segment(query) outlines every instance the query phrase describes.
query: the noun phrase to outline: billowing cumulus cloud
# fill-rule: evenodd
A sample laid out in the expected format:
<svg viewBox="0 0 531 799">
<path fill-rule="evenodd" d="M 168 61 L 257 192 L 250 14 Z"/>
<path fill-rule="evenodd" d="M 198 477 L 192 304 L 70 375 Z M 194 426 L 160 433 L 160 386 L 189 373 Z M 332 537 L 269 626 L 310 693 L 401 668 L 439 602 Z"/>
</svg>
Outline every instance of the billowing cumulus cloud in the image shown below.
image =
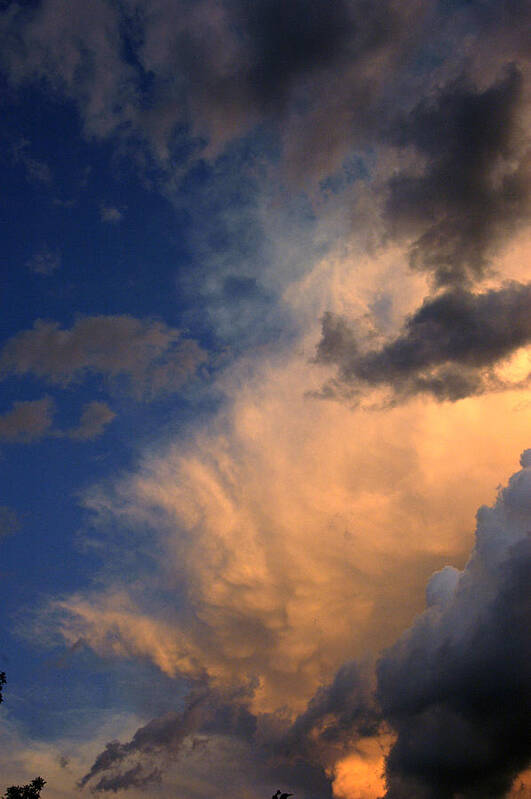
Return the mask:
<svg viewBox="0 0 531 799">
<path fill-rule="evenodd" d="M 120 679 L 120 690 L 107 693 L 130 708 L 106 727 L 95 722 L 116 709 L 91 708 L 90 732 L 77 721 L 58 744 L 0 746 L 0 766 L 20 782 L 42 767 L 51 799 L 75 795 L 76 786 L 101 794 L 263 799 L 281 788 L 306 799 L 477 799 L 527 791 L 523 713 L 528 700 L 524 568 L 529 559 L 529 457 L 495 502 L 495 488 L 531 434 L 529 407 L 531 288 L 526 270 L 530 252 L 529 7 L 521 0 L 121 0 L 0 2 L 0 77 L 7 90 L 7 153 L 24 210 L 31 190 L 40 192 L 23 254 L 15 217 L 8 248 L 35 290 L 29 298 L 15 295 L 0 353 L 0 377 L 7 388 L 38 384 L 76 399 L 65 420 L 60 396 L 22 403 L 15 395 L 0 416 L 0 442 L 53 439 L 57 455 L 108 432 L 94 458 L 81 459 L 69 477 L 86 485 L 81 540 L 92 556 L 79 559 L 79 581 L 58 583 L 32 628 L 32 645 L 65 644 L 73 682 L 81 653 L 97 666 L 94 685 Z M 68 559 L 74 508 L 45 510 Z M 29 127 L 44 120 L 30 146 L 14 129 L 19 121 Z M 122 404 L 136 416 L 127 431 L 112 419 Z M 110 315 L 77 315 L 102 297 Z M 99 283 L 91 283 L 90 259 L 101 245 Z M 495 504 L 480 511 L 473 557 L 473 515 L 481 501 Z M 192 384 L 197 406 L 175 395 Z M 52 197 L 59 180 L 72 202 Z M 0 533 L 10 525 L 10 512 L 0 509 Z M 133 678 L 147 670 L 153 691 Z M 213 350 L 211 370 L 198 340 Z M 158 306 L 161 285 L 175 288 Z M 49 476 L 61 487 L 61 464 Z M 109 404 L 89 391 L 110 391 Z M 111 287 L 105 263 L 116 265 Z M 88 572 L 101 554 L 101 572 Z M 56 131 L 69 137 L 64 152 Z"/>
<path fill-rule="evenodd" d="M 530 645 L 531 604 L 529 594 L 529 568 L 531 564 L 531 450 L 523 453 L 522 468 L 500 492 L 494 507 L 481 507 L 477 515 L 476 545 L 463 573 L 447 569 L 435 575 L 428 587 L 428 608 L 394 646 L 383 655 L 378 668 L 378 694 L 383 714 L 397 732 L 397 739 L 390 752 L 386 766 L 388 799 L 443 797 L 505 796 L 516 776 L 528 766 L 531 756 L 528 725 L 531 710 Z"/>
<path fill-rule="evenodd" d="M 439 400 L 453 401 L 486 392 L 526 387 L 530 376 L 524 372 L 520 381 L 508 381 L 496 374 L 496 367 L 521 348 L 525 348 L 531 341 L 531 284 L 511 283 L 499 289 L 476 294 L 462 289 L 454 289 L 425 300 L 420 308 L 408 318 L 401 333 L 376 347 L 369 341 L 360 341 L 355 330 L 344 318 L 328 313 L 323 318 L 322 337 L 317 348 L 317 360 L 338 366 L 338 377 L 327 384 L 323 391 L 324 396 L 347 394 L 354 398 L 368 387 L 384 387 L 393 401 L 406 399 L 416 394 L 429 393 Z"/>
<path fill-rule="evenodd" d="M 185 445 L 182 441 L 146 458 L 138 471 L 109 488 L 91 491 L 86 500 L 100 521 L 94 535 L 104 535 L 107 564 L 127 562 L 137 580 L 124 582 L 117 575 L 98 590 L 72 595 L 53 605 L 53 618 L 69 644 L 82 638 L 104 657 L 148 658 L 171 677 L 209 681 L 218 691 L 255 681 L 248 707 L 255 716 L 288 706 L 290 720 L 303 713 L 294 739 L 268 732 L 269 739 L 285 741 L 281 752 L 318 753 L 327 764 L 344 752 L 356 729 L 373 736 L 376 723 L 369 686 L 338 698 L 348 681 L 364 686 L 364 671 L 354 664 L 333 678 L 343 664 L 389 645 L 421 607 L 426 576 L 450 562 L 464 563 L 466 534 L 481 496 L 488 496 L 500 478 L 493 466 L 518 451 L 524 417 L 512 409 L 515 399 L 503 393 L 477 399 L 442 406 L 418 401 L 386 411 L 367 412 L 309 398 L 305 357 L 287 363 L 268 366 L 251 382 L 247 368 L 226 380 L 233 407 Z M 116 529 L 116 522 L 128 532 L 124 539 L 104 532 Z M 320 685 L 332 686 L 317 695 L 305 714 L 305 707 Z M 455 497 L 449 514 L 448 495 Z"/>
<path fill-rule="evenodd" d="M 122 379 L 122 383 L 137 399 L 150 399 L 161 393 L 178 390 L 195 372 L 206 356 L 196 342 L 182 337 L 181 332 L 159 321 L 143 320 L 124 315 L 118 316 L 91 316 L 79 318 L 70 329 L 63 329 L 56 322 L 37 320 L 32 329 L 20 332 L 6 342 L 0 354 L 0 370 L 5 375 L 32 375 L 53 384 L 65 386 L 82 380 L 89 374 L 99 374 L 114 380 Z"/>
<path fill-rule="evenodd" d="M 391 742 L 385 765 L 388 799 L 450 797 L 505 796 L 531 757 L 527 732 L 531 694 L 528 668 L 530 649 L 528 632 L 531 612 L 527 580 L 530 562 L 531 484 L 531 450 L 522 454 L 522 470 L 513 476 L 492 507 L 482 507 L 477 514 L 476 545 L 463 571 L 447 566 L 433 575 L 427 587 L 427 609 L 379 660 L 375 680 L 369 663 L 346 662 L 331 681 L 319 688 L 303 712 L 292 721 L 286 716 L 250 712 L 247 706 L 255 688 L 225 696 L 203 689 L 193 694 L 183 711 L 157 718 L 138 730 L 128 743 L 110 742 L 81 781 L 99 791 L 139 786 L 145 781 L 160 779 L 160 767 L 167 769 L 177 758 L 185 773 L 194 735 L 208 748 L 209 737 L 219 735 L 245 740 L 251 747 L 252 757 L 261 759 L 264 773 L 281 775 L 294 783 L 293 763 L 329 777 L 335 775 L 339 797 L 348 781 L 349 768 L 368 782 L 367 796 L 375 798 L 382 785 L 373 771 Z M 311 796 L 301 784 L 301 796 Z"/>
</svg>

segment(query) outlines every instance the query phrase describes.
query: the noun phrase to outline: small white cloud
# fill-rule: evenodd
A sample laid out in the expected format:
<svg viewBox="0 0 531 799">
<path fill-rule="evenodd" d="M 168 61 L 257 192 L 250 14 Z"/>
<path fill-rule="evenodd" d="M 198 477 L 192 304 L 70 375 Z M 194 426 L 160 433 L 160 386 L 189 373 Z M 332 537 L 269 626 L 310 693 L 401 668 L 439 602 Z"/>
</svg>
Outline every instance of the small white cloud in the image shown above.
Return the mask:
<svg viewBox="0 0 531 799">
<path fill-rule="evenodd" d="M 61 267 L 61 254 L 59 250 L 52 250 L 46 245 L 40 248 L 27 262 L 27 267 L 33 272 L 47 277 Z"/>
<path fill-rule="evenodd" d="M 12 148 L 13 156 L 16 163 L 21 163 L 25 169 L 27 180 L 32 183 L 41 183 L 50 184 L 53 179 L 52 173 L 50 167 L 44 162 L 38 159 L 32 157 L 29 153 L 30 142 L 26 139 L 22 139 L 15 144 Z"/>
<path fill-rule="evenodd" d="M 116 223 L 122 220 L 124 215 L 117 207 L 113 206 L 107 206 L 103 205 L 100 209 L 100 217 L 102 222 L 109 223 Z"/>
<path fill-rule="evenodd" d="M 92 440 L 100 436 L 104 431 L 106 427 L 116 416 L 107 403 L 98 401 L 93 401 L 86 404 L 81 415 L 80 422 L 78 427 L 65 434 L 72 439 L 83 441 Z"/>
</svg>

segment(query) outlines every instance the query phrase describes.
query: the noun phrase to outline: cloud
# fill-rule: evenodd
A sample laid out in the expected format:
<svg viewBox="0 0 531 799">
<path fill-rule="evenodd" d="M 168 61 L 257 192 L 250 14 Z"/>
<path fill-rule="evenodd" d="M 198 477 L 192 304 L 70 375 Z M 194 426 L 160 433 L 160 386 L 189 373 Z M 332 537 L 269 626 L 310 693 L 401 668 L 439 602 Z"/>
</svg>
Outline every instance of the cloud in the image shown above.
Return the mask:
<svg viewBox="0 0 531 799">
<path fill-rule="evenodd" d="M 330 796 L 330 781 L 325 773 L 323 764 L 309 756 L 294 736 L 289 737 L 289 723 L 280 716 L 254 714 L 246 707 L 253 687 L 222 694 L 203 684 L 191 692 L 182 710 L 169 712 L 141 726 L 127 743 L 109 742 L 95 759 L 90 769 L 79 781 L 79 787 L 90 786 L 93 792 L 129 790 L 160 782 L 164 775 L 164 786 L 171 784 L 172 767 L 177 767 L 185 781 L 193 775 L 195 757 L 206 758 L 209 765 L 201 795 L 218 796 L 226 787 L 226 781 L 220 782 L 216 774 L 224 768 L 217 750 L 220 744 L 229 769 L 233 790 L 238 785 L 246 792 L 259 796 L 258 785 L 263 782 L 271 792 L 275 784 L 289 785 L 302 797 Z"/>
<path fill-rule="evenodd" d="M 29 401 L 18 401 L 14 403 L 12 409 L 0 415 L 0 440 L 30 442 L 41 438 L 50 433 L 55 405 L 51 397 L 45 397 L 39 400 Z"/>
<path fill-rule="evenodd" d="M 379 733 L 381 724 L 381 715 L 374 696 L 374 681 L 371 664 L 352 661 L 341 666 L 331 682 L 320 687 L 309 702 L 305 711 L 299 715 L 281 740 L 281 748 L 290 754 L 303 755 L 331 769 L 344 756 L 350 753 L 358 740 L 374 737 Z"/>
<path fill-rule="evenodd" d="M 376 347 L 356 334 L 356 329 L 341 317 L 327 312 L 323 318 L 322 336 L 317 349 L 317 361 L 338 366 L 338 376 L 327 384 L 322 393 L 326 396 L 346 394 L 354 398 L 369 386 L 387 389 L 393 401 L 404 400 L 416 394 L 430 394 L 440 401 L 453 401 L 491 391 L 524 388 L 530 375 L 518 381 L 506 380 L 495 372 L 495 367 L 509 359 L 512 354 L 531 342 L 531 285 L 512 282 L 500 288 L 477 294 L 463 289 L 452 289 L 426 300 L 407 320 L 400 334 Z"/>
<path fill-rule="evenodd" d="M 70 329 L 61 329 L 57 322 L 37 320 L 32 329 L 20 332 L 7 341 L 0 353 L 0 366 L 5 374 L 24 375 L 29 374 L 51 383 L 64 386 L 83 379 L 90 374 L 99 374 L 116 381 L 122 379 L 121 385 L 138 399 L 151 399 L 162 393 L 179 390 L 195 372 L 207 356 L 195 341 L 183 338 L 180 331 L 161 322 L 117 315 L 113 316 L 91 316 L 79 318 Z"/>
<path fill-rule="evenodd" d="M 479 500 L 498 481 L 495 465 L 513 458 L 528 417 L 513 411 L 514 397 L 502 394 L 442 406 L 419 400 L 384 411 L 351 410 L 339 403 L 316 402 L 304 394 L 322 381 L 322 368 L 309 369 L 305 355 L 294 354 L 285 360 L 240 364 L 221 386 L 229 400 L 217 416 L 185 441 L 179 438 L 145 457 L 134 472 L 87 493 L 86 504 L 95 521 L 94 534 L 105 546 L 107 568 L 115 562 L 114 577 L 95 590 L 74 594 L 55 604 L 52 623 L 70 645 L 81 637 L 104 657 L 146 658 L 170 676 L 196 680 L 206 675 L 215 687 L 245 683 L 254 674 L 260 681 L 251 703 L 254 711 L 267 712 L 286 706 L 298 714 L 321 683 L 327 683 L 343 663 L 390 644 L 421 607 L 426 576 L 453 559 L 459 564 L 469 546 L 465 532 Z M 119 575 L 125 565 L 138 580 L 124 582 Z M 447 515 L 448 492 L 455 494 L 455 513 Z M 463 460 L 455 462 L 456 447 Z"/>
<path fill-rule="evenodd" d="M 70 3 L 65 0 L 46 0 L 36 6 L 22 6 L 14 3 L 7 6 L 0 16 L 0 34 L 2 41 L 2 62 L 12 83 L 18 85 L 44 78 L 48 86 L 77 101 L 88 134 L 104 136 L 114 131 L 118 125 L 127 124 L 131 117 L 131 103 L 134 98 L 133 70 L 127 64 L 116 44 L 121 41 L 119 14 L 102 0 L 92 2 L 89 10 L 83 2 Z"/>
<path fill-rule="evenodd" d="M 47 277 L 61 267 L 61 254 L 59 250 L 51 250 L 47 245 L 43 245 L 27 262 L 27 267 L 33 272 Z"/>
<path fill-rule="evenodd" d="M 216 781 L 229 762 L 250 796 L 271 795 L 285 780 L 298 761 L 322 790 L 296 789 L 300 796 L 326 794 L 332 778 L 345 787 L 356 770 L 375 787 L 383 754 L 378 748 L 380 716 L 373 695 L 374 680 L 363 660 L 393 643 L 424 605 L 424 586 L 430 574 L 452 562 L 461 567 L 471 544 L 471 519 L 482 497 L 491 496 L 502 464 L 509 469 L 529 420 L 514 410 L 514 396 L 498 394 L 443 405 L 414 398 L 407 404 L 373 413 L 308 399 L 308 390 L 321 384 L 324 368 L 300 353 L 236 364 L 219 379 L 227 400 L 213 421 L 191 435 L 146 454 L 138 468 L 113 484 L 93 488 L 84 501 L 95 517 L 94 535 L 105 553 L 105 574 L 97 586 L 55 602 L 44 624 L 48 640 L 51 626 L 71 645 L 80 639 L 105 658 L 147 659 L 177 681 L 206 684 L 215 692 L 232 694 L 231 706 L 242 706 L 256 721 L 256 732 L 237 735 L 231 722 L 213 724 L 210 709 L 179 746 L 173 767 L 170 752 L 133 752 L 86 782 L 94 786 L 101 778 L 139 780 L 162 769 L 165 787 L 180 784 L 182 794 L 193 795 L 188 781 L 209 773 L 195 793 L 216 798 L 223 790 Z M 442 601 L 453 589 L 453 570 L 446 570 L 430 587 L 430 601 Z M 236 699 L 234 690 L 253 681 L 254 690 Z M 209 740 L 193 750 L 194 737 Z"/>
<path fill-rule="evenodd" d="M 32 183 L 39 183 L 50 184 L 53 179 L 51 170 L 48 164 L 31 156 L 29 151 L 30 145 L 30 141 L 23 139 L 15 143 L 12 148 L 14 159 L 16 163 L 21 163 L 26 171 L 27 180 Z"/>
<path fill-rule="evenodd" d="M 460 284 L 482 278 L 486 273 L 492 253 L 521 225 L 529 220 L 531 212 L 531 151 L 529 138 L 524 135 L 525 123 L 520 113 L 523 99 L 523 76 L 513 65 L 501 80 L 480 91 L 463 78 L 440 89 L 431 97 L 423 99 L 400 124 L 395 123 L 389 138 L 401 147 L 413 147 L 425 161 L 424 167 L 416 165 L 414 175 L 403 170 L 391 178 L 386 208 L 387 221 L 395 235 L 416 235 L 410 250 L 410 263 L 413 268 L 429 271 L 437 285 Z"/>
<path fill-rule="evenodd" d="M 195 735 L 207 749 L 214 736 L 244 740 L 249 747 L 247 755 L 274 782 L 273 774 L 295 786 L 294 764 L 324 786 L 333 779 L 338 796 L 380 797 L 381 782 L 375 769 L 383 764 L 385 748 L 386 799 L 427 799 L 435 796 L 504 797 L 528 764 L 531 753 L 527 733 L 531 694 L 529 675 L 531 605 L 528 590 L 528 575 L 531 562 L 531 449 L 521 455 L 522 470 L 513 475 L 491 508 L 484 506 L 477 512 L 476 545 L 463 571 L 447 566 L 432 575 L 426 590 L 427 608 L 401 637 L 380 656 L 375 676 L 371 662 L 346 662 L 329 682 L 321 686 L 298 716 L 253 712 L 248 709 L 257 685 L 223 694 L 204 686 L 193 692 L 181 713 L 171 712 L 142 726 L 128 743 L 110 742 L 79 783 L 100 791 L 138 787 L 161 778 L 172 760 L 179 759 L 179 768 L 185 775 Z M 347 788 L 355 774 L 366 782 L 367 794 Z M 308 796 L 302 783 L 300 796 Z"/>
<path fill-rule="evenodd" d="M 205 694 L 200 694 L 189 701 L 182 713 L 169 713 L 162 717 L 153 720 L 139 729 L 128 743 L 122 744 L 116 741 L 107 744 L 103 752 L 98 755 L 91 768 L 79 781 L 79 787 L 82 788 L 95 779 L 99 780 L 92 786 L 94 791 L 103 791 L 125 789 L 132 787 L 141 787 L 150 782 L 160 779 L 160 769 L 152 767 L 152 759 L 158 754 L 177 756 L 184 739 L 197 729 L 205 699 Z M 142 762 L 137 762 L 124 771 L 120 769 L 124 761 L 148 755 L 148 764 L 146 768 Z"/>
<path fill-rule="evenodd" d="M 103 222 L 108 223 L 117 223 L 123 219 L 123 212 L 117 208 L 113 206 L 109 206 L 103 205 L 100 209 L 100 217 Z"/>
<path fill-rule="evenodd" d="M 528 765 L 531 754 L 528 732 L 531 690 L 529 668 L 531 652 L 529 634 L 531 619 L 528 578 L 531 559 L 531 449 L 522 454 L 522 470 L 513 475 L 493 506 L 478 510 L 475 547 L 463 572 L 444 571 L 435 575 L 428 586 L 429 606 L 413 625 L 381 658 L 378 668 L 378 695 L 384 716 L 398 735 L 387 759 L 387 799 L 445 796 L 475 797 L 480 796 L 505 797 L 517 775 Z"/>
<path fill-rule="evenodd" d="M 419 29 L 418 3 L 400 4 L 388 0 L 376 5 L 365 0 L 339 0 L 331 7 L 325 0 L 280 2 L 238 0 L 187 2 L 132 0 L 114 7 L 100 1 L 92 3 L 90 15 L 82 1 L 48 0 L 36 7 L 9 6 L 0 16 L 3 67 L 12 84 L 20 85 L 43 77 L 50 87 L 77 101 L 87 134 L 102 136 L 118 134 L 132 141 L 144 140 L 160 163 L 170 164 L 172 147 L 185 143 L 181 151 L 215 157 L 230 141 L 241 137 L 264 121 L 274 126 L 280 119 L 292 121 L 283 146 L 300 178 L 314 160 L 319 173 L 331 162 L 338 166 L 353 132 L 373 126 L 383 94 L 390 98 L 386 84 L 397 73 L 393 68 Z M 125 43 L 135 57 L 124 59 Z M 297 157 L 296 138 L 301 146 Z"/>
<path fill-rule="evenodd" d="M 67 432 L 66 435 L 72 439 L 85 441 L 95 439 L 103 433 L 107 425 L 114 419 L 116 415 L 105 402 L 93 401 L 85 405 L 80 418 L 79 426 Z"/>
</svg>

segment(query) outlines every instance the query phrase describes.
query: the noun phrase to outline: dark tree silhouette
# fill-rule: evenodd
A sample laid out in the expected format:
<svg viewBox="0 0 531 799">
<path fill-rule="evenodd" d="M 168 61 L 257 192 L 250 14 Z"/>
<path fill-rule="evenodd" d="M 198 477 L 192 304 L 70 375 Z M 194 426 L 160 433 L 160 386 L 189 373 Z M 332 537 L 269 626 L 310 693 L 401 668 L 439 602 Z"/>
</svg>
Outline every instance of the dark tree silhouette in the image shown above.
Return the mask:
<svg viewBox="0 0 531 799">
<path fill-rule="evenodd" d="M 23 786 L 13 786 L 9 787 L 2 798 L 3 799 L 39 799 L 41 790 L 46 783 L 44 779 L 40 777 L 37 777 L 28 784 Z"/>
<path fill-rule="evenodd" d="M 7 681 L 5 672 L 0 672 L 0 704 L 3 700 L 3 696 L 2 693 L 3 687 L 6 683 Z"/>
</svg>

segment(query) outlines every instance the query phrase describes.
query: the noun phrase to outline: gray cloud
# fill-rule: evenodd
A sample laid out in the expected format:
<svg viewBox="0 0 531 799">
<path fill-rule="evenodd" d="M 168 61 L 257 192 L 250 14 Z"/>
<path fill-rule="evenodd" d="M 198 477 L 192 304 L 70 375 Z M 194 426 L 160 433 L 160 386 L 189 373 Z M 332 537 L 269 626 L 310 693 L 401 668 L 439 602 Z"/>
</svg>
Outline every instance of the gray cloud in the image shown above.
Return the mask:
<svg viewBox="0 0 531 799">
<path fill-rule="evenodd" d="M 531 150 L 528 139 L 523 135 L 519 113 L 522 99 L 523 77 L 513 65 L 505 77 L 485 90 L 477 90 L 464 79 L 458 80 L 419 103 L 401 124 L 395 126 L 389 137 L 399 146 L 415 148 L 427 162 L 420 174 L 399 173 L 390 180 L 386 211 L 387 221 L 395 235 L 417 235 L 410 252 L 410 262 L 413 268 L 429 271 L 438 285 L 453 284 L 481 278 L 487 270 L 490 255 L 531 215 Z"/>
<path fill-rule="evenodd" d="M 531 564 L 531 449 L 522 454 L 522 468 L 500 492 L 494 507 L 482 507 L 477 513 L 476 546 L 463 573 L 448 568 L 434 576 L 428 587 L 429 607 L 395 645 L 383 655 L 378 668 L 378 695 L 384 716 L 398 735 L 386 762 L 387 799 L 434 799 L 438 797 L 504 797 L 516 776 L 530 763 L 531 749 L 528 724 L 531 711 L 531 687 L 529 665 L 531 661 L 529 571 Z"/>
<path fill-rule="evenodd" d="M 71 439 L 84 441 L 94 439 L 100 436 L 104 431 L 106 427 L 116 416 L 107 403 L 99 401 L 92 401 L 84 406 L 78 427 L 71 430 L 66 433 Z"/>
<path fill-rule="evenodd" d="M 456 400 L 488 391 L 519 387 L 502 381 L 493 371 L 495 367 L 519 348 L 528 345 L 531 340 L 531 285 L 513 282 L 499 289 L 476 294 L 462 289 L 452 289 L 433 298 L 427 298 L 418 310 L 406 321 L 403 331 L 395 338 L 376 347 L 362 350 L 355 331 L 343 318 L 329 313 L 323 317 L 323 333 L 317 349 L 317 361 L 338 365 L 338 377 L 325 387 L 324 394 L 360 393 L 364 387 L 383 387 L 389 389 L 394 400 L 403 399 L 416 394 L 429 393 L 439 400 Z"/>
<path fill-rule="evenodd" d="M 216 153 L 230 140 L 249 131 L 258 123 L 292 115 L 312 118 L 313 136 L 303 146 L 305 163 L 309 165 L 307 148 L 321 146 L 319 161 L 326 160 L 326 150 L 341 150 L 355 129 L 362 129 L 372 117 L 388 81 L 396 74 L 392 67 L 420 25 L 416 4 L 400 4 L 389 0 L 376 4 L 363 0 L 339 0 L 331 5 L 324 0 L 281 2 L 277 0 L 225 0 L 221 3 L 205 0 L 192 4 L 174 0 L 130 0 L 116 5 L 95 0 L 89 11 L 81 0 L 45 0 L 40 4 L 23 7 L 13 3 L 0 14 L 0 36 L 3 67 L 12 84 L 19 85 L 39 78 L 77 102 L 88 133 L 103 136 L 115 133 L 150 142 L 152 152 L 165 162 L 180 131 L 185 130 L 186 146 L 194 153 L 206 143 Z M 135 59 L 124 59 L 125 40 Z M 330 135 L 330 121 L 334 126 L 334 147 Z M 303 135 L 305 127 L 296 125 L 298 137 Z M 334 71 L 341 73 L 342 81 L 334 78 Z"/>
<path fill-rule="evenodd" d="M 0 354 L 0 369 L 3 374 L 33 375 L 54 384 L 65 385 L 81 380 L 90 374 L 100 374 L 107 378 L 125 380 L 125 388 L 139 399 L 151 399 L 161 393 L 177 391 L 194 373 L 207 356 L 195 341 L 183 338 L 180 331 L 161 322 L 117 315 L 113 316 L 91 316 L 78 319 L 70 329 L 61 329 L 56 322 L 37 320 L 32 329 L 20 332 L 6 342 Z"/>
<path fill-rule="evenodd" d="M 110 206 L 102 205 L 100 209 L 100 217 L 102 222 L 109 223 L 117 223 L 123 219 L 123 212 L 114 206 Z"/>
<path fill-rule="evenodd" d="M 61 267 L 61 254 L 59 250 L 52 250 L 47 245 L 43 245 L 27 262 L 27 267 L 33 272 L 47 277 Z"/>
<path fill-rule="evenodd" d="M 139 729 L 128 743 L 110 742 L 96 759 L 91 769 L 79 782 L 80 787 L 90 786 L 93 791 L 102 792 L 141 787 L 153 782 L 159 782 L 164 774 L 178 761 L 184 774 L 201 752 L 208 762 L 209 795 L 222 797 L 226 788 L 216 782 L 216 772 L 227 768 L 240 785 L 255 789 L 257 784 L 265 785 L 264 792 L 276 784 L 290 785 L 302 797 L 309 799 L 328 799 L 331 795 L 330 782 L 320 762 L 312 762 L 308 745 L 309 727 L 304 734 L 289 735 L 286 719 L 268 714 L 255 716 L 247 707 L 252 691 L 249 687 L 225 695 L 204 686 L 192 692 L 186 707 L 180 712 L 171 712 L 151 721 Z M 224 758 L 236 757 L 238 773 L 234 771 L 235 764 L 217 762 L 216 750 L 221 741 Z"/>
<path fill-rule="evenodd" d="M 33 157 L 30 153 L 30 141 L 23 139 L 16 142 L 12 147 L 13 157 L 16 163 L 21 163 L 26 171 L 26 176 L 28 181 L 34 183 L 39 183 L 50 184 L 53 178 L 51 170 L 48 164 Z"/>
<path fill-rule="evenodd" d="M 285 103 L 288 95 L 299 80 L 310 79 L 314 90 L 314 80 L 322 71 L 332 67 L 336 68 L 361 61 L 369 53 L 376 53 L 389 43 L 400 27 L 400 17 L 392 3 L 386 2 L 376 5 L 365 0 L 340 0 L 332 5 L 324 0 L 317 0 L 309 4 L 303 0 L 285 3 L 280 0 L 261 0 L 254 2 L 247 0 L 237 0 L 232 6 L 237 9 L 240 22 L 247 36 L 249 64 L 247 79 L 249 93 L 264 108 L 281 108 Z"/>
<path fill-rule="evenodd" d="M 160 768 L 153 768 L 153 758 L 160 756 L 167 757 L 169 752 L 175 758 L 185 739 L 198 728 L 205 708 L 206 694 L 202 692 L 193 696 L 181 713 L 171 712 L 160 718 L 155 719 L 139 729 L 128 743 L 123 744 L 117 741 L 110 742 L 96 759 L 90 770 L 79 780 L 79 787 L 83 787 L 91 781 L 98 780 L 93 786 L 94 791 L 116 790 L 142 786 L 149 782 L 160 778 Z M 136 758 L 138 762 L 131 765 L 131 758 Z M 128 764 L 124 771 L 122 767 L 124 762 Z"/>
<path fill-rule="evenodd" d="M 16 442 L 29 442 L 37 440 L 50 433 L 55 405 L 51 397 L 45 397 L 39 400 L 15 402 L 10 410 L 0 415 L 0 440 Z"/>
</svg>

